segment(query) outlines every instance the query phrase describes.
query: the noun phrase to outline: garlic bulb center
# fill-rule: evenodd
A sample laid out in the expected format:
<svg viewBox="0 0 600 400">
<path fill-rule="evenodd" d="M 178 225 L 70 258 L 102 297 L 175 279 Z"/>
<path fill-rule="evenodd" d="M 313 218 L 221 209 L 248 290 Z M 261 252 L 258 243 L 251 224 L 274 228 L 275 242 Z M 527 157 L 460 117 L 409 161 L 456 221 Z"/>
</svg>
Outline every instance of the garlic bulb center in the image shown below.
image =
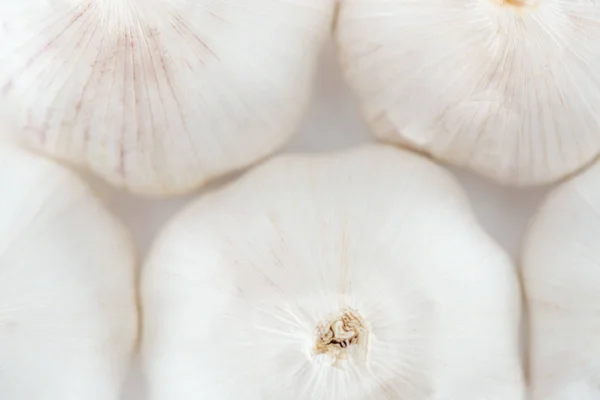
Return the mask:
<svg viewBox="0 0 600 400">
<path fill-rule="evenodd" d="M 363 356 L 366 350 L 366 346 L 368 333 L 363 318 L 354 310 L 349 309 L 344 311 L 341 315 L 317 327 L 318 334 L 315 349 L 315 354 L 320 355 L 324 354 L 329 356 L 335 364 L 337 361 L 348 360 L 348 352 L 352 349 L 361 348 Z"/>
<path fill-rule="evenodd" d="M 169 223 L 154 245 L 140 282 L 145 315 L 141 360 L 150 400 L 218 399 L 223 400 L 525 400 L 519 348 L 520 296 L 517 276 L 508 256 L 479 228 L 466 196 L 447 172 L 421 156 L 387 146 L 369 145 L 325 155 L 288 154 L 266 161 L 224 189 L 203 196 Z"/>
</svg>

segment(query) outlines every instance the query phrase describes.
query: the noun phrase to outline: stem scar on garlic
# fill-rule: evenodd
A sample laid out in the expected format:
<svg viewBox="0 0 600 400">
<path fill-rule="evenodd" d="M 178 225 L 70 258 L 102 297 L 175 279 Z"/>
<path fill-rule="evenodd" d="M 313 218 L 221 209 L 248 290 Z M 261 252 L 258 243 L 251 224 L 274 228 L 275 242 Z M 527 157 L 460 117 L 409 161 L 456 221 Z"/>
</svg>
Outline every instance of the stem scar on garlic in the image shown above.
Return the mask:
<svg viewBox="0 0 600 400">
<path fill-rule="evenodd" d="M 0 1 L 0 108 L 23 144 L 56 158 L 85 167 L 114 185 L 143 195 L 168 196 L 189 192 L 213 179 L 255 163 L 282 146 L 297 128 L 309 100 L 318 57 L 329 33 L 334 7 L 334 0 L 104 0 Z"/>
<path fill-rule="evenodd" d="M 314 350 L 314 355 L 326 355 L 331 358 L 332 364 L 337 365 L 339 361 L 348 360 L 348 352 L 352 346 L 361 348 L 364 358 L 368 344 L 368 330 L 362 317 L 360 317 L 357 311 L 350 309 L 346 309 L 337 317 L 320 325 L 317 329 L 317 335 L 316 344 Z"/>
<path fill-rule="evenodd" d="M 600 154 L 600 119 L 597 114 L 600 104 L 600 50 L 600 6 L 593 0 L 406 0 L 398 1 L 376 0 L 346 0 L 341 2 L 335 37 L 345 76 L 360 99 L 364 113 L 376 138 L 405 146 L 447 162 L 470 169 L 503 184 L 516 185 L 538 185 L 559 181 L 588 165 Z"/>
<path fill-rule="evenodd" d="M 158 237 L 145 266 L 140 286 L 145 310 L 142 358 L 150 400 L 194 400 L 202 397 L 219 399 L 354 400 L 389 399 L 417 400 L 448 399 L 525 400 L 519 347 L 520 297 L 517 277 L 509 258 L 477 224 L 464 193 L 448 173 L 424 157 L 390 147 L 373 145 L 326 155 L 282 155 L 260 165 L 229 186 L 201 198 L 175 217 Z"/>
</svg>

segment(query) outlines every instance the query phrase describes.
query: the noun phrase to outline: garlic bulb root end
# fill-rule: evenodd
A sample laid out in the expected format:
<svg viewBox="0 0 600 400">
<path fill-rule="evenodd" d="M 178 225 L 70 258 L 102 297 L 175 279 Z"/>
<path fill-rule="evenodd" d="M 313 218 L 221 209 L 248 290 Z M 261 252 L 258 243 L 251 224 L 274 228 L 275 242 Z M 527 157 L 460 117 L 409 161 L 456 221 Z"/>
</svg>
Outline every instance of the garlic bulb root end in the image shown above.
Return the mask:
<svg viewBox="0 0 600 400">
<path fill-rule="evenodd" d="M 332 360 L 335 366 L 339 361 L 348 360 L 349 352 L 353 349 L 363 349 L 358 354 L 363 356 L 365 355 L 368 336 L 368 331 L 363 318 L 354 310 L 350 309 L 342 310 L 342 314 L 322 324 L 317 327 L 317 340 L 314 351 L 314 355 L 328 355 Z"/>
</svg>

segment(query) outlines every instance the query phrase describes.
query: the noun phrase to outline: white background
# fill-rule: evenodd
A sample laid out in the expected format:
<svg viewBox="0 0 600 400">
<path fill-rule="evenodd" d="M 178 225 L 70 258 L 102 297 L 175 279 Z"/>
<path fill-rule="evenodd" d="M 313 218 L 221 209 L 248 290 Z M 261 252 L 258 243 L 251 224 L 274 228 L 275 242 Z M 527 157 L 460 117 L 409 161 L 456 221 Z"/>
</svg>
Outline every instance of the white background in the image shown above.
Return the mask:
<svg viewBox="0 0 600 400">
<path fill-rule="evenodd" d="M 356 101 L 343 81 L 332 51 L 328 49 L 322 63 L 317 79 L 315 97 L 305 120 L 294 139 L 283 151 L 306 152 L 323 152 L 350 147 L 372 140 L 366 125 L 362 120 Z M 518 254 L 521 240 L 528 223 L 548 190 L 547 188 L 514 188 L 502 187 L 471 173 L 454 168 L 451 168 L 467 191 L 471 199 L 475 211 L 485 229 L 502 245 L 518 264 Z M 202 193 L 182 198 L 163 200 L 140 199 L 114 190 L 95 180 L 93 185 L 98 189 L 115 213 L 125 221 L 133 233 L 143 259 L 146 255 L 156 234 L 168 219 L 190 201 Z M 126 400 L 144 400 L 143 385 L 137 365 L 129 381 L 124 398 Z M 212 190 L 217 184 L 205 190 Z"/>
</svg>

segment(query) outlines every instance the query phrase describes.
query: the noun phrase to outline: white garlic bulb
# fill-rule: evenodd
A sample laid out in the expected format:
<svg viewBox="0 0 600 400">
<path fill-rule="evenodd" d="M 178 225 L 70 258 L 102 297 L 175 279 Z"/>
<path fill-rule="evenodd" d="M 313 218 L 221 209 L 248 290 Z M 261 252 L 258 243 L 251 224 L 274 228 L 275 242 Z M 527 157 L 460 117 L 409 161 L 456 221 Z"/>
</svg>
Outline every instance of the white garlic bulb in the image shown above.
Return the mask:
<svg viewBox="0 0 600 400">
<path fill-rule="evenodd" d="M 446 161 L 469 168 L 504 183 L 521 185 L 546 183 L 560 179 L 584 166 L 600 153 L 600 44 L 600 5 L 592 0 L 343 0 L 337 27 L 337 38 L 347 77 L 362 99 L 366 115 L 378 137 L 407 145 Z"/>
<path fill-rule="evenodd" d="M 2 145 L 0 149 L 0 301 L 0 398 L 4 400 L 119 400 L 137 339 L 138 321 L 137 312 L 135 258 L 130 236 L 84 185 L 69 171 L 19 149 Z"/>
<path fill-rule="evenodd" d="M 600 323 L 600 255 L 598 241 L 600 229 L 600 165 L 597 164 L 583 174 L 555 189 L 542 207 L 530 228 L 523 248 L 522 273 L 530 317 L 530 370 L 534 400 L 597 400 L 600 396 L 600 338 L 598 334 Z"/>
<path fill-rule="evenodd" d="M 480 228 L 461 189 L 449 175 L 435 164 L 414 154 L 382 146 L 369 146 L 330 155 L 285 155 L 269 161 L 221 191 L 205 196 L 173 220 L 159 237 L 145 268 L 141 286 L 144 315 L 143 361 L 151 400 L 232 399 L 347 400 L 385 399 L 404 400 L 456 399 L 523 400 L 519 342 L 520 295 L 515 272 L 507 256 Z"/>
<path fill-rule="evenodd" d="M 317 57 L 331 27 L 333 0 L 19 0 L 0 2 L 0 107 L 28 145 L 61 159 L 88 167 L 115 185 L 147 195 L 170 195 L 190 191 L 212 178 L 253 163 L 281 146 L 295 130 L 308 100 Z"/>
</svg>

